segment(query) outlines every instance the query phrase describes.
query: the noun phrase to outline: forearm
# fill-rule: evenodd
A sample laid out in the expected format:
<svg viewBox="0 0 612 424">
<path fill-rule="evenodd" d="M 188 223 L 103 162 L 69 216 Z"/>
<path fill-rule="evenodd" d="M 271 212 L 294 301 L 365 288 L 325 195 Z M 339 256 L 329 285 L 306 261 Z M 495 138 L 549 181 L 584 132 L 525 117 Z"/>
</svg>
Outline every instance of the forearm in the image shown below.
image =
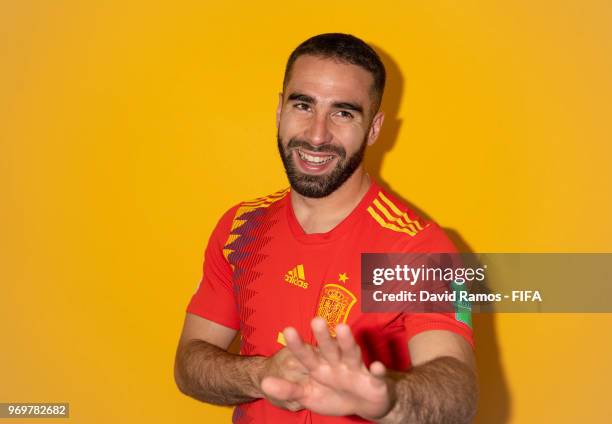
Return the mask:
<svg viewBox="0 0 612 424">
<path fill-rule="evenodd" d="M 406 373 L 390 373 L 390 377 L 394 382 L 395 402 L 390 412 L 377 422 L 381 424 L 394 424 L 399 423 L 422 424 L 436 423 L 459 424 L 470 423 L 475 415 L 478 396 L 478 388 L 476 376 L 472 370 L 460 360 L 450 357 L 441 357 L 417 367 Z"/>
<path fill-rule="evenodd" d="M 179 348 L 175 365 L 175 379 L 180 390 L 187 395 L 204 402 L 220 405 L 234 405 L 247 402 L 262 397 L 259 385 L 259 377 L 265 358 L 257 356 L 242 356 L 229 353 L 212 344 L 198 340 L 194 340 Z"/>
</svg>

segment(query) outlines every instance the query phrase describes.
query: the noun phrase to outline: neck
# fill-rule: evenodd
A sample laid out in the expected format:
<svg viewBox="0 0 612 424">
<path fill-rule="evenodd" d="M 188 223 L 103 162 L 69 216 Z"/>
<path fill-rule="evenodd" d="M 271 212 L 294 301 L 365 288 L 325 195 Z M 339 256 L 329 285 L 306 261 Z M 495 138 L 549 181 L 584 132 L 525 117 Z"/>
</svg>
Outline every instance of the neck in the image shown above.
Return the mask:
<svg viewBox="0 0 612 424">
<path fill-rule="evenodd" d="M 346 182 L 334 192 L 327 196 L 322 198 L 311 198 L 303 196 L 293 190 L 291 192 L 291 200 L 295 215 L 305 233 L 309 234 L 316 233 L 324 233 L 330 231 L 352 212 L 361 200 L 368 190 L 371 184 L 370 177 L 366 174 L 364 169 L 360 166 Z"/>
</svg>

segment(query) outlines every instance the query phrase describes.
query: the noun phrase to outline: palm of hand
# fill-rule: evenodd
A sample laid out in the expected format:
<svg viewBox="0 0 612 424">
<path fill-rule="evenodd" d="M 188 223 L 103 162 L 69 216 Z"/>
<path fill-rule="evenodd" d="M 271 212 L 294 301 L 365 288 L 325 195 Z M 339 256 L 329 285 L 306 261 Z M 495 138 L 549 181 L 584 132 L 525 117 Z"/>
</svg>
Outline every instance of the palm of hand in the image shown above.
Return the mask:
<svg viewBox="0 0 612 424">
<path fill-rule="evenodd" d="M 309 377 L 302 382 L 302 396 L 297 399 L 304 407 L 322 415 L 334 415 L 339 416 L 355 414 L 364 417 L 378 418 L 388 412 L 390 403 L 387 384 L 381 379 L 370 374 L 364 365 L 363 370 L 355 371 L 343 366 L 332 367 L 328 365 L 322 365 L 310 373 Z"/>
<path fill-rule="evenodd" d="M 262 382 L 263 391 L 273 397 L 297 404 L 319 414 L 339 416 L 356 414 L 367 419 L 374 419 L 382 417 L 391 409 L 393 397 L 389 380 L 385 378 L 385 367 L 377 361 L 371 365 L 369 370 L 362 361 L 360 349 L 346 325 L 337 328 L 337 340 L 330 338 L 326 322 L 318 318 L 312 321 L 313 332 L 319 344 L 318 349 L 304 343 L 295 330 L 291 328 L 284 330 L 288 348 L 308 371 L 307 376 L 299 382 L 271 377 Z"/>
</svg>

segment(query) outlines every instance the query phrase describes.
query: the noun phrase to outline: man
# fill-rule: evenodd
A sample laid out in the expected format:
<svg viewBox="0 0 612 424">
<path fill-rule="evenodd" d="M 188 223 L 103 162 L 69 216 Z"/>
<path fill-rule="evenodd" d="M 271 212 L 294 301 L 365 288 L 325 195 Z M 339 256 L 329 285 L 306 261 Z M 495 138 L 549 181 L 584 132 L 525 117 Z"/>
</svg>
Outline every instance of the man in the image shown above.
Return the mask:
<svg viewBox="0 0 612 424">
<path fill-rule="evenodd" d="M 232 421 L 240 423 L 342 423 L 371 421 L 383 423 L 469 423 L 475 414 L 477 391 L 470 322 L 451 313 L 361 313 L 360 258 L 361 252 L 454 252 L 454 248 L 438 225 L 420 218 L 385 191 L 364 170 L 362 161 L 366 148 L 377 140 L 384 118 L 380 108 L 386 73 L 378 56 L 365 42 L 346 34 L 322 34 L 303 42 L 289 57 L 276 115 L 278 147 L 291 187 L 249 202 L 242 202 L 227 211 L 213 231 L 206 249 L 202 282 L 190 302 L 175 361 L 175 381 L 182 392 L 201 401 L 221 405 L 237 405 Z M 241 333 L 241 355 L 226 352 L 239 329 Z"/>
</svg>

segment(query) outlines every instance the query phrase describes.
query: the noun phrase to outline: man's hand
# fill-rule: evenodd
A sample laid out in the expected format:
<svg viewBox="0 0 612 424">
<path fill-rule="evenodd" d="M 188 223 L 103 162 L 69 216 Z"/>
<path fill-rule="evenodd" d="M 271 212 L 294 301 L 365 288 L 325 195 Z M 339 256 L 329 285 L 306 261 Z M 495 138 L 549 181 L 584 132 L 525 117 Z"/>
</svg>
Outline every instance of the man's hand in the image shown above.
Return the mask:
<svg viewBox="0 0 612 424">
<path fill-rule="evenodd" d="M 258 377 L 258 385 L 261 387 L 262 380 L 271 378 L 298 384 L 304 381 L 307 377 L 308 370 L 300 362 L 288 348 L 284 347 L 275 354 L 267 358 L 264 362 Z M 262 393 L 268 401 L 278 407 L 292 411 L 297 411 L 305 408 L 300 403 L 292 399 L 277 398 L 271 393 L 267 393 L 262 389 Z"/>
<path fill-rule="evenodd" d="M 363 362 L 360 349 L 353 337 L 348 326 L 340 323 L 336 328 L 336 341 L 331 337 L 325 320 L 321 318 L 314 318 L 311 325 L 318 344 L 318 350 L 304 343 L 294 328 L 288 328 L 284 330 L 287 347 L 308 374 L 295 382 L 281 376 L 268 376 L 263 379 L 261 385 L 262 391 L 269 397 L 293 404 L 297 404 L 319 414 L 341 416 L 354 414 L 370 420 L 378 419 L 386 415 L 393 407 L 395 394 L 393 380 L 385 377 L 386 371 L 383 363 L 373 362 L 368 370 Z"/>
</svg>

